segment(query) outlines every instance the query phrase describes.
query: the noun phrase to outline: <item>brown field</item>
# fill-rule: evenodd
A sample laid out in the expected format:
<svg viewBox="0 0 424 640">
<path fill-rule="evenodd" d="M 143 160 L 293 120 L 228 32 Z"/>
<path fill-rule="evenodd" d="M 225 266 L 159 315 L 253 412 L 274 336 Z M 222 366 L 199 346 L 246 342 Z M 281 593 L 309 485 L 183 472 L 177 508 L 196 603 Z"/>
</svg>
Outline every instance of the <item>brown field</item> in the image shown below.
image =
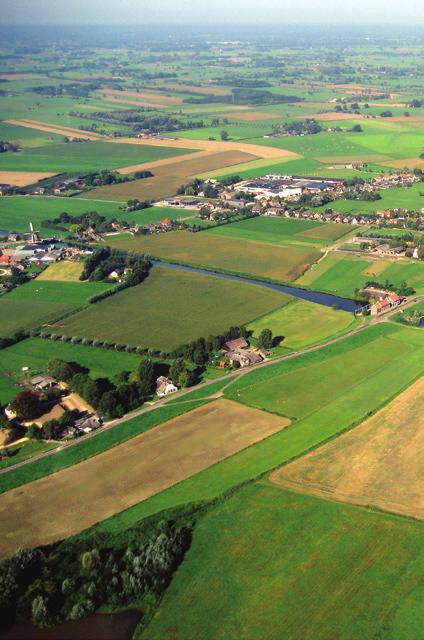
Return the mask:
<svg viewBox="0 0 424 640">
<path fill-rule="evenodd" d="M 170 233 L 117 239 L 110 237 L 109 244 L 123 249 L 132 250 L 155 257 L 213 269 L 220 269 L 234 273 L 251 275 L 286 282 L 292 282 L 302 274 L 314 262 L 321 256 L 321 252 L 312 247 L 279 246 L 264 242 L 229 238 L 204 232 L 200 233 L 191 233 L 187 231 L 178 231 Z"/>
<path fill-rule="evenodd" d="M 0 521 L 1 556 L 7 556 L 20 547 L 30 547 L 51 542 L 74 534 L 157 493 L 189 477 L 290 425 L 287 419 L 224 399 L 219 399 L 160 425 L 126 442 L 81 463 L 0 495 L 0 510 L 7 515 Z"/>
<path fill-rule="evenodd" d="M 230 150 L 225 152 L 217 153 L 202 152 L 202 154 L 192 154 L 192 156 L 184 156 L 178 160 L 171 158 L 172 162 L 162 164 L 154 169 L 154 177 L 120 184 L 101 187 L 85 194 L 85 197 L 90 197 L 96 199 L 122 199 L 126 200 L 133 197 L 140 197 L 144 199 L 153 199 L 173 195 L 178 187 L 185 181 L 193 175 L 211 170 L 230 166 L 256 159 L 256 156 L 234 150 Z M 121 171 L 133 172 L 139 165 L 134 165 Z M 139 168 L 144 170 L 150 167 L 150 163 L 143 163 Z"/>
<path fill-rule="evenodd" d="M 5 73 L 7 74 L 0 74 L 0 79 L 5 80 L 11 81 L 16 80 L 29 80 L 40 79 L 44 79 L 48 76 L 46 76 L 42 74 L 33 73 L 35 74 L 29 73 L 23 73 L 9 74 Z"/>
<path fill-rule="evenodd" d="M 127 97 L 132 98 L 132 97 L 156 101 L 163 106 L 179 105 L 183 103 L 182 98 L 168 96 L 160 92 L 144 91 L 135 91 L 111 89 L 98 89 L 95 93 L 120 97 Z"/>
<path fill-rule="evenodd" d="M 264 112 L 246 111 L 242 111 L 233 113 L 229 116 L 228 113 L 221 113 L 217 114 L 218 117 L 230 117 L 231 119 L 235 119 L 245 121 L 277 120 L 278 115 Z"/>
<path fill-rule="evenodd" d="M 201 94 L 208 95 L 222 96 L 229 95 L 229 90 L 221 88 L 214 86 L 201 86 L 182 84 L 165 84 L 160 87 L 173 91 L 190 92 Z"/>
<path fill-rule="evenodd" d="M 30 119 L 12 119 L 4 121 L 9 124 L 16 125 L 33 129 L 66 136 L 72 136 L 89 140 L 95 140 L 102 139 L 103 135 L 90 132 L 88 133 L 81 130 L 59 125 L 45 123 Z"/>
<path fill-rule="evenodd" d="M 8 184 L 16 186 L 25 186 L 30 185 L 44 178 L 54 175 L 54 173 L 42 172 L 16 171 L 0 171 L 0 183 L 4 184 Z"/>
<path fill-rule="evenodd" d="M 167 105 L 150 102 L 143 100 L 135 100 L 122 98 L 106 97 L 104 99 L 105 102 L 109 102 L 121 104 L 140 106 L 146 106 L 154 108 L 162 108 Z"/>
<path fill-rule="evenodd" d="M 289 489 L 351 503 L 370 506 L 424 520 L 424 379 L 423 377 L 376 414 L 351 431 L 304 457 L 271 474 L 270 478 L 272 482 Z"/>
<path fill-rule="evenodd" d="M 391 103 L 377 102 L 373 102 L 375 103 L 370 103 L 370 106 L 383 107 L 387 108 L 394 107 L 403 108 L 407 107 L 407 103 Z"/>
<path fill-rule="evenodd" d="M 416 123 L 420 123 L 424 122 L 424 116 L 395 116 L 388 118 L 384 118 L 384 120 L 388 120 L 390 122 L 401 122 Z"/>
<path fill-rule="evenodd" d="M 387 160 L 378 164 L 392 168 L 403 169 L 404 167 L 423 168 L 424 166 L 424 159 L 420 158 L 405 158 L 407 159 L 393 160 Z"/>
</svg>

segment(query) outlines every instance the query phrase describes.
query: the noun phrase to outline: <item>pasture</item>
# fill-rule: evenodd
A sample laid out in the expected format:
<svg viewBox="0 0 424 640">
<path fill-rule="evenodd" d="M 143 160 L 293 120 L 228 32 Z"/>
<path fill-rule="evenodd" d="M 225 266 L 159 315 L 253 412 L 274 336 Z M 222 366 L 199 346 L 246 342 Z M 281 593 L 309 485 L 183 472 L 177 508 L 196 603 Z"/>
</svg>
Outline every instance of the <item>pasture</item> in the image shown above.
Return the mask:
<svg viewBox="0 0 424 640">
<path fill-rule="evenodd" d="M 206 275 L 197 274 L 165 267 L 155 266 L 151 271 L 148 278 L 140 285 L 129 288 L 93 305 L 53 325 L 52 330 L 59 334 L 74 335 L 152 348 L 165 351 L 172 351 L 180 345 L 203 336 L 220 334 L 231 326 L 244 324 L 265 313 L 278 308 L 287 303 L 290 297 L 275 291 L 253 285 L 239 283 Z"/>
<path fill-rule="evenodd" d="M 424 439 L 424 377 L 420 379 L 373 416 L 354 429 L 311 453 L 271 474 L 270 481 L 289 489 L 333 499 L 367 506 L 371 505 L 389 511 L 424 520 L 423 463 Z"/>
<path fill-rule="evenodd" d="M 243 488 L 231 497 L 211 508 L 196 524 L 192 545 L 166 593 L 159 609 L 140 637 L 151 640 L 174 638 L 178 640 L 227 640 L 231 638 L 305 640 L 376 638 L 407 640 L 421 637 L 424 591 L 420 576 L 424 570 L 422 524 L 349 506 L 291 493 L 261 482 Z"/>
<path fill-rule="evenodd" d="M 3 350 L 0 366 L 0 398 L 3 403 L 11 401 L 19 390 L 18 384 L 23 378 L 27 378 L 39 373 L 46 373 L 49 360 L 57 358 L 69 362 L 75 362 L 90 370 L 90 376 L 94 378 L 107 377 L 111 378 L 123 371 L 135 371 L 140 364 L 140 356 L 123 352 L 118 352 L 87 346 L 37 338 L 30 338 L 15 344 Z M 29 371 L 23 372 L 22 367 L 28 367 Z"/>
<path fill-rule="evenodd" d="M 66 282 L 41 280 L 36 279 L 22 285 L 0 297 L 0 337 L 6 337 L 18 331 L 33 328 L 52 321 L 59 315 L 74 310 L 87 304 L 88 298 L 110 288 L 111 284 L 99 283 Z"/>
<path fill-rule="evenodd" d="M 0 171 L 52 172 L 50 173 L 71 172 L 82 173 L 92 171 L 100 171 L 104 169 L 117 169 L 124 166 L 137 164 L 188 153 L 188 151 L 170 147 L 158 147 L 145 145 L 127 144 L 114 144 L 100 140 L 75 143 L 63 143 L 51 144 L 40 147 L 28 148 L 13 154 L 3 154 L 0 158 Z"/>
<path fill-rule="evenodd" d="M 213 270 L 218 270 L 282 282 L 292 282 L 301 275 L 320 257 L 321 253 L 313 245 L 306 247 L 283 245 L 279 246 L 271 243 L 254 241 L 221 236 L 206 232 L 191 233 L 186 230 L 169 233 L 115 240 L 111 239 L 110 244 L 119 248 L 135 251 L 163 259 L 207 268 Z"/>
<path fill-rule="evenodd" d="M 322 341 L 353 328 L 355 321 L 351 313 L 341 311 L 303 300 L 295 300 L 289 304 L 269 313 L 248 324 L 247 328 L 253 331 L 253 336 L 257 338 L 262 329 L 267 328 L 271 329 L 274 336 L 282 337 L 281 347 L 296 350 Z"/>
<path fill-rule="evenodd" d="M 267 242 L 280 245 L 297 245 L 307 247 L 312 245 L 318 248 L 338 239 L 352 230 L 351 225 L 337 224 L 325 224 L 309 220 L 302 220 L 274 217 L 265 217 L 261 216 L 217 227 L 207 233 L 229 238 Z"/>
<path fill-rule="evenodd" d="M 228 400 L 221 399 L 202 406 L 162 424 L 88 460 L 56 473 L 53 477 L 46 477 L 0 495 L 0 508 L 10 515 L 0 523 L 2 543 L 1 553 L 3 557 L 13 552 L 17 546 L 33 547 L 69 536 L 103 519 L 127 508 L 269 436 L 288 426 L 289 420 L 245 407 Z M 56 510 L 64 504 L 68 505 L 58 519 Z M 51 491 L 52 481 L 55 487 L 54 497 Z"/>
<path fill-rule="evenodd" d="M 387 280 L 391 283 L 398 286 L 405 282 L 419 293 L 424 293 L 424 266 L 422 262 L 405 259 L 392 260 L 388 259 L 373 258 L 366 255 L 360 256 L 351 253 L 338 251 L 329 253 L 325 258 L 298 279 L 297 284 L 316 290 L 323 291 L 349 297 L 354 297 L 355 289 L 363 287 L 367 281 L 376 280 L 383 283 Z"/>
</svg>

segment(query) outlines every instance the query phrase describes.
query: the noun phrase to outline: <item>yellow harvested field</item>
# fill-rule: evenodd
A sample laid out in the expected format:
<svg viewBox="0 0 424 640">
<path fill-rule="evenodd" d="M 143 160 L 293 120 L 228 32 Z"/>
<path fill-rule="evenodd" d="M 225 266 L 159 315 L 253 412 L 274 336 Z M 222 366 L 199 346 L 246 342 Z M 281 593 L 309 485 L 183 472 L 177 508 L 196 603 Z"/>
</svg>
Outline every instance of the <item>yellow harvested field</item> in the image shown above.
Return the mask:
<svg viewBox="0 0 424 640">
<path fill-rule="evenodd" d="M 145 99 L 159 103 L 163 106 L 181 105 L 184 101 L 180 98 L 169 96 L 161 92 L 143 91 L 145 90 L 136 91 L 109 89 L 98 89 L 95 93 L 106 95 L 111 95 L 115 97 L 130 97 Z"/>
<path fill-rule="evenodd" d="M 384 510 L 424 520 L 424 378 L 421 378 L 376 414 L 357 427 L 304 457 L 271 474 L 270 480 L 274 483 L 288 489 L 361 505 L 377 507 Z"/>
<path fill-rule="evenodd" d="M 348 120 L 361 119 L 365 116 L 361 114 L 348 113 L 334 112 L 328 112 L 326 113 L 315 113 L 306 115 L 298 116 L 299 119 L 310 118 L 321 121 L 327 121 Z"/>
<path fill-rule="evenodd" d="M 83 139 L 94 140 L 103 139 L 102 135 L 97 133 L 87 132 L 77 129 L 54 124 L 50 124 L 30 119 L 12 119 L 4 121 L 10 124 L 33 129 L 66 136 L 71 136 Z"/>
<path fill-rule="evenodd" d="M 420 168 L 424 168 L 424 159 L 420 158 L 405 158 L 407 159 L 393 160 L 389 160 L 378 163 L 380 164 L 389 167 L 393 168 L 402 169 L 405 167 Z M 423 125 L 424 128 L 424 122 Z"/>
<path fill-rule="evenodd" d="M 73 282 L 78 281 L 83 269 L 83 262 L 60 261 L 49 265 L 37 278 L 36 280 Z"/>
<path fill-rule="evenodd" d="M 16 186 L 25 186 L 30 185 L 44 178 L 54 175 L 53 173 L 43 172 L 15 171 L 0 171 L 0 183 L 4 184 L 8 184 Z"/>
<path fill-rule="evenodd" d="M 247 407 L 226 399 L 219 399 L 169 421 L 88 460 L 46 477 L 0 495 L 0 510 L 8 516 L 0 520 L 1 557 L 14 553 L 17 547 L 31 547 L 52 542 L 76 533 L 155 494 L 160 492 L 288 426 L 288 419 Z"/>
<path fill-rule="evenodd" d="M 109 97 L 105 97 L 104 100 L 105 102 L 109 102 L 121 104 L 125 104 L 139 106 L 146 106 L 154 108 L 162 108 L 166 105 L 150 102 L 143 100 L 138 100 L 121 98 Z"/>
<path fill-rule="evenodd" d="M 137 180 L 120 184 L 103 186 L 84 195 L 88 198 L 101 199 L 126 199 L 134 198 L 153 199 L 173 195 L 178 187 L 189 177 L 211 170 L 236 165 L 240 163 L 256 160 L 256 156 L 247 153 L 234 150 L 229 150 L 225 152 L 210 153 L 210 152 L 195 153 L 177 158 L 170 158 L 173 162 L 168 162 L 157 165 L 153 172 L 154 176 L 150 178 Z M 143 170 L 151 168 L 151 163 L 144 163 L 140 165 L 135 165 L 122 169 L 120 173 L 133 172 L 139 168 Z"/>
<path fill-rule="evenodd" d="M 367 276 L 376 277 L 382 274 L 393 262 L 386 260 L 381 259 L 381 260 L 372 260 L 372 263 L 367 266 L 362 272 L 362 274 Z"/>
<path fill-rule="evenodd" d="M 164 158 L 159 160 L 151 161 L 125 167 L 118 169 L 119 173 L 124 175 L 132 173 L 136 171 L 142 170 L 153 169 L 165 166 L 176 163 L 176 159 L 192 159 L 197 158 L 208 157 L 212 154 L 208 151 L 203 150 L 203 151 L 196 152 L 184 154 L 176 157 L 174 156 L 168 158 Z"/>
</svg>

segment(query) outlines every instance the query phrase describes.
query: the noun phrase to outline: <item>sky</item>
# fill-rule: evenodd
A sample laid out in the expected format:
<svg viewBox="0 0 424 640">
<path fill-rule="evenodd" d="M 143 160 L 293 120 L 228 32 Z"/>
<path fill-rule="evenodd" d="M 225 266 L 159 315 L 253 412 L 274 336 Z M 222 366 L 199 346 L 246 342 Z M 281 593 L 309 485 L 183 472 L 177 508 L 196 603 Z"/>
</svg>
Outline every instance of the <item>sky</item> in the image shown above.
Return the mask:
<svg viewBox="0 0 424 640">
<path fill-rule="evenodd" d="M 0 0 L 0 23 L 5 24 L 159 24 L 223 24 L 328 24 L 336 23 L 347 24 L 401 24 L 424 25 L 424 0 L 211 0 Z"/>
</svg>

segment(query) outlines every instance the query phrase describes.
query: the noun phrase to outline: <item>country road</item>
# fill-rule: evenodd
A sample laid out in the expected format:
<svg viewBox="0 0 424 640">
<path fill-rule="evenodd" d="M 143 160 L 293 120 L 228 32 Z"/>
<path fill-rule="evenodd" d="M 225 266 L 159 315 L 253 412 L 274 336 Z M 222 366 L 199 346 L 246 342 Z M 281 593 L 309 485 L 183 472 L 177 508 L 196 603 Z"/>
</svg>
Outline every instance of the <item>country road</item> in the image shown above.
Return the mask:
<svg viewBox="0 0 424 640">
<path fill-rule="evenodd" d="M 32 463 L 36 461 L 53 455 L 70 447 L 77 446 L 82 442 L 97 436 L 134 418 L 150 412 L 164 406 L 175 399 L 181 399 L 200 389 L 205 389 L 205 396 L 197 399 L 211 399 L 220 395 L 225 387 L 217 394 L 207 395 L 207 388 L 215 383 L 217 379 L 202 382 L 192 387 L 180 391 L 176 394 L 172 394 L 151 404 L 146 405 L 119 418 L 107 423 L 101 428 L 77 439 L 62 444 L 55 448 L 6 468 L 0 469 L 0 475 L 11 472 L 18 468 Z M 351 336 L 387 320 L 393 315 L 399 312 L 399 306 L 377 317 L 373 318 L 369 322 L 364 321 L 353 329 L 339 336 L 334 337 L 322 343 L 273 358 L 262 362 L 254 366 L 235 370 L 229 373 L 225 377 L 229 385 L 235 378 L 239 378 L 255 370 L 273 365 L 279 362 L 296 358 L 306 354 L 320 350 L 342 341 Z M 408 308 L 416 303 L 424 300 L 424 295 L 410 297 L 402 306 L 402 309 Z M 191 401 L 188 396 L 186 402 Z"/>
</svg>

